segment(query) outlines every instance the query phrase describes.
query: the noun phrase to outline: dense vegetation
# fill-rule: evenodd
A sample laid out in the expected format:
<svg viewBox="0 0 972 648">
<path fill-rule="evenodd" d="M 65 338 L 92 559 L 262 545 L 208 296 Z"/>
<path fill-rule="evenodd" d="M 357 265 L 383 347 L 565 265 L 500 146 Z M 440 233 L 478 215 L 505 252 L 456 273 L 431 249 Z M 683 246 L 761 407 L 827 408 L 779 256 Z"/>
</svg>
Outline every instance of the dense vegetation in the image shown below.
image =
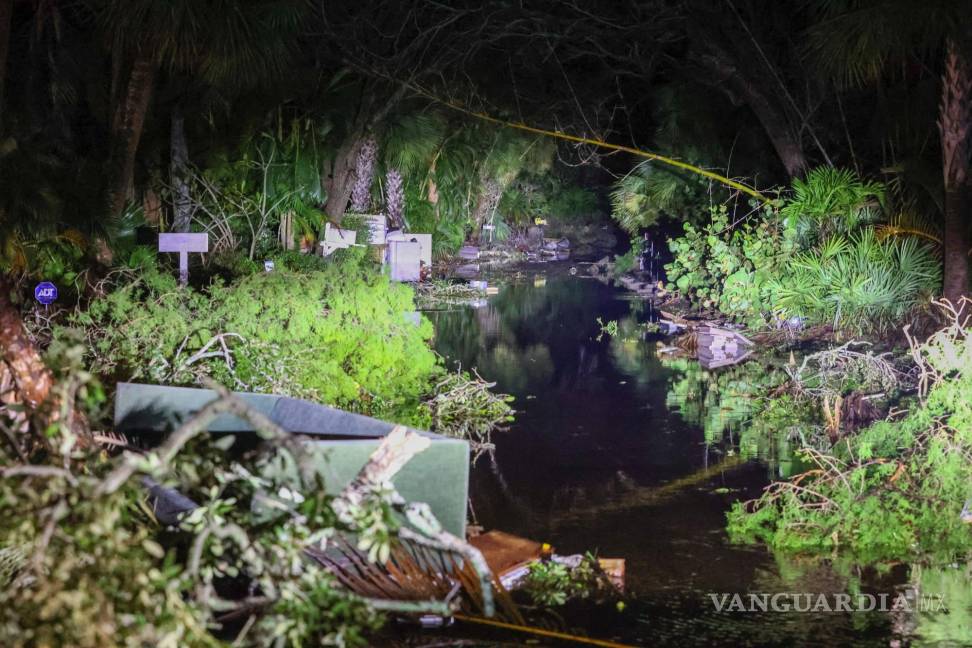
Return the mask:
<svg viewBox="0 0 972 648">
<path fill-rule="evenodd" d="M 425 392 L 439 368 L 437 360 L 427 344 L 432 332 L 427 319 L 414 324 L 405 317 L 413 308 L 410 288 L 391 283 L 377 271 L 348 264 L 330 264 L 309 272 L 274 271 L 244 275 L 226 284 L 218 280 L 201 291 L 180 291 L 170 273 L 161 274 L 150 261 L 144 268 L 111 278 L 116 286 L 71 320 L 85 329 L 93 358 L 90 366 L 100 374 L 137 381 L 167 384 L 196 384 L 202 376 L 212 378 L 237 390 L 284 394 L 326 403 L 401 422 L 416 423 L 417 409 L 416 396 Z"/>
<path fill-rule="evenodd" d="M 765 208 L 741 223 L 732 223 L 724 205 L 713 209 L 709 222 L 701 226 L 686 221 L 683 236 L 669 242 L 675 259 L 666 268 L 671 287 L 700 307 L 719 311 L 755 327 L 780 326 L 788 321 L 798 325 L 831 324 L 835 330 L 882 332 L 903 325 L 928 303 L 941 284 L 941 265 L 928 244 L 917 239 L 889 236 L 874 228 L 880 221 L 884 190 L 881 185 L 862 182 L 851 173 L 823 167 L 810 172 L 805 180 L 795 180 L 793 195 L 783 199 L 781 208 Z"/>
<path fill-rule="evenodd" d="M 967 557 L 972 549 L 967 510 L 972 492 L 972 462 L 970 456 L 972 385 L 969 381 L 972 359 L 969 332 L 956 320 L 922 344 L 913 341 L 913 352 L 920 371 L 919 398 L 901 417 L 877 422 L 831 446 L 819 450 L 807 445 L 802 453 L 809 470 L 788 481 L 776 483 L 757 501 L 737 505 L 730 517 L 731 529 L 740 538 L 757 538 L 781 549 L 815 551 L 845 549 L 864 561 L 930 558 L 940 563 Z"/>
<path fill-rule="evenodd" d="M 280 433 L 264 426 L 260 433 L 270 441 L 260 454 L 227 462 L 228 439 L 216 445 L 183 432 L 158 451 L 121 461 L 109 459 L 74 422 L 54 417 L 43 432 L 20 436 L 16 444 L 3 446 L 4 466 L 9 466 L 0 485 L 0 566 L 1 630 L 5 646 L 214 646 L 223 644 L 213 633 L 218 618 L 242 605 L 231 600 L 233 580 L 244 574 L 261 595 L 241 604 L 262 610 L 237 636 L 253 645 L 326 643 L 337 645 L 367 645 L 363 632 L 379 627 L 380 621 L 366 604 L 336 589 L 329 572 L 311 563 L 294 570 L 305 546 L 324 543 L 337 529 L 363 530 L 338 519 L 332 509 L 334 495 L 310 480 L 297 485 L 259 476 L 261 463 L 279 458 L 301 464 L 301 446 L 275 436 Z M 46 361 L 58 371 L 57 402 L 76 415 L 96 420 L 105 395 L 96 378 L 82 369 L 84 347 L 66 342 L 52 344 Z M 179 524 L 168 527 L 154 517 L 136 473 L 177 488 L 201 506 Z M 371 519 L 375 528 L 396 529 L 387 501 L 380 496 L 361 505 L 360 519 Z M 30 454 L 32 463 L 18 463 L 18 454 Z"/>
<path fill-rule="evenodd" d="M 942 329 L 927 340 L 911 339 L 913 363 L 837 345 L 771 372 L 745 366 L 711 373 L 681 359 L 671 360 L 674 399 L 697 402 L 682 412 L 716 442 L 728 418 L 749 420 L 742 447 L 805 448 L 761 499 L 734 509 L 730 525 L 738 537 L 799 551 L 849 550 L 867 560 L 968 556 L 972 378 L 967 323 L 972 172 L 972 29 L 961 1 L 837 0 L 816 3 L 710 2 L 508 2 L 216 0 L 0 0 L 0 321 L 3 480 L 0 484 L 0 633 L 11 645 L 218 645 L 232 629 L 249 645 L 362 644 L 380 621 L 369 605 L 336 589 L 322 569 L 292 569 L 302 546 L 340 530 L 361 532 L 380 556 L 397 528 L 386 492 L 341 517 L 332 506 L 334 495 L 307 481 L 270 525 L 250 505 L 283 486 L 257 476 L 265 456 L 300 452 L 276 435 L 259 453 L 228 461 L 199 439 L 166 455 L 112 457 L 127 440 L 100 434 L 114 383 L 135 380 L 285 393 L 469 438 L 487 448 L 491 430 L 511 415 L 508 401 L 475 376 L 448 373 L 430 348 L 431 325 L 409 319 L 416 306 L 411 289 L 390 283 L 365 248 L 346 249 L 325 260 L 313 254 L 327 224 L 364 231 L 363 215 L 383 213 L 392 226 L 432 233 L 437 260 L 453 254 L 465 243 L 522 245 L 530 226 L 546 222 L 548 236 L 600 227 L 610 215 L 634 240 L 614 270 L 633 271 L 644 237 L 673 226 L 667 288 L 689 312 L 790 336 L 817 331 L 829 342 Z M 177 486 L 203 506 L 182 524 L 166 528 L 148 514 L 138 475 Z M 171 259 L 157 259 L 153 247 L 161 232 L 206 232 L 211 252 L 193 259 L 191 286 L 176 286 Z M 521 359 L 502 340 L 516 332 L 503 321 L 485 372 L 516 384 L 515 372 L 553 372 L 549 348 L 539 342 Z M 220 586 L 245 576 L 264 597 L 228 620 Z M 560 568 L 534 572 L 539 597 L 559 601 L 575 595 Z M 58 283 L 61 301 L 43 312 L 33 309 L 29 291 L 38 279 Z M 523 308 L 554 330 L 572 304 L 565 290 L 558 310 L 525 301 Z M 947 297 L 945 320 L 933 301 Z M 631 349 L 612 340 L 620 359 Z M 612 334 L 636 325 L 612 323 Z"/>
</svg>

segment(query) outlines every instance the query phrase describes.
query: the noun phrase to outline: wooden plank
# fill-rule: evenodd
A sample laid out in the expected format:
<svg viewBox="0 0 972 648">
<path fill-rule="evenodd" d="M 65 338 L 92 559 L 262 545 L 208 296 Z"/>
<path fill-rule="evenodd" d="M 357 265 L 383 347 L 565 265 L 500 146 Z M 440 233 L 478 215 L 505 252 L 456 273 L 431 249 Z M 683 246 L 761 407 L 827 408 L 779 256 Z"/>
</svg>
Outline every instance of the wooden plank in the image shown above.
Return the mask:
<svg viewBox="0 0 972 648">
<path fill-rule="evenodd" d="M 541 543 L 496 530 L 495 530 L 470 538 L 469 543 L 475 547 L 481 552 L 489 567 L 497 577 L 509 570 L 517 567 L 524 563 L 539 559 L 541 555 L 543 547 Z"/>
</svg>

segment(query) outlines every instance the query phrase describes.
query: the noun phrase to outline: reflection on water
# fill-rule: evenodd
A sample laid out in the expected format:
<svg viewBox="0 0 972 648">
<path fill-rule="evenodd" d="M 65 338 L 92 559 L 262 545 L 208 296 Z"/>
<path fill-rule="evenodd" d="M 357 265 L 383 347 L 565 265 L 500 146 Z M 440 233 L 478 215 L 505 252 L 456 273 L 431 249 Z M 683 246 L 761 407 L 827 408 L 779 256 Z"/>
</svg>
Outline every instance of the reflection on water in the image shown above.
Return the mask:
<svg viewBox="0 0 972 648">
<path fill-rule="evenodd" d="M 603 628 L 589 628 L 594 635 L 617 636 L 628 642 L 677 645 L 887 645 L 894 635 L 943 623 L 907 613 L 717 613 L 708 593 L 787 592 L 894 592 L 914 579 L 904 568 L 877 575 L 826 561 L 777 558 L 760 548 L 729 545 L 724 531 L 725 513 L 733 501 L 754 497 L 773 475 L 786 476 L 802 469 L 792 456 L 803 432 L 779 424 L 751 394 L 773 381 L 772 370 L 753 362 L 708 372 L 692 360 L 659 357 L 657 336 L 648 335 L 643 324 L 650 316 L 640 302 L 626 301 L 610 286 L 562 274 L 541 280 L 528 273 L 506 285 L 482 307 L 428 313 L 437 327 L 436 347 L 452 364 L 473 369 L 516 398 L 517 420 L 508 432 L 495 434 L 496 454 L 479 459 L 471 475 L 472 513 L 478 523 L 553 544 L 561 554 L 593 550 L 606 557 L 625 557 L 632 601 L 625 612 L 604 614 Z M 616 335 L 605 335 L 598 321 L 619 323 Z"/>
</svg>

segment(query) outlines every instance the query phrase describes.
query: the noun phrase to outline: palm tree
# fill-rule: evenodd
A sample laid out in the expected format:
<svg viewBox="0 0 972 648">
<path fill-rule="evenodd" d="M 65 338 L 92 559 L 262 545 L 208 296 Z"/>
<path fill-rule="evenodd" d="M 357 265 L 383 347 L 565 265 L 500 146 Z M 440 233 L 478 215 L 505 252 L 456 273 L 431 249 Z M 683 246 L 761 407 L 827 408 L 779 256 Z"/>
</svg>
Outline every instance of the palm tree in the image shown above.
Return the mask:
<svg viewBox="0 0 972 648">
<path fill-rule="evenodd" d="M 94 6 L 99 25 L 113 55 L 113 109 L 110 119 L 110 141 L 108 166 L 108 208 L 113 215 L 121 212 L 133 181 L 135 156 L 160 72 L 182 73 L 210 82 L 246 84 L 281 72 L 291 52 L 291 44 L 307 7 L 303 0 L 263 0 L 252 2 L 241 0 L 175 0 L 164 2 L 149 0 L 94 0 Z M 177 130 L 183 126 L 178 117 L 172 121 Z M 182 145 L 176 133 L 176 144 Z"/>
<path fill-rule="evenodd" d="M 527 136 L 504 129 L 496 131 L 488 145 L 487 151 L 479 166 L 479 198 L 472 214 L 472 240 L 478 242 L 484 226 L 494 213 L 503 194 L 520 172 L 527 169 L 536 172 L 548 169 L 553 161 L 555 149 L 550 140 Z M 492 128 L 483 133 L 488 136 Z"/>
<path fill-rule="evenodd" d="M 936 0 L 919 4 L 909 0 L 829 0 L 824 3 L 820 19 L 809 33 L 812 46 L 823 66 L 845 83 L 863 84 L 878 81 L 894 67 L 910 61 L 944 56 L 938 123 L 943 166 L 944 214 L 943 224 L 944 246 L 944 296 L 956 304 L 969 290 L 969 210 L 972 206 L 972 166 L 969 161 L 972 150 L 972 27 L 967 17 L 967 3 L 962 0 Z"/>
</svg>

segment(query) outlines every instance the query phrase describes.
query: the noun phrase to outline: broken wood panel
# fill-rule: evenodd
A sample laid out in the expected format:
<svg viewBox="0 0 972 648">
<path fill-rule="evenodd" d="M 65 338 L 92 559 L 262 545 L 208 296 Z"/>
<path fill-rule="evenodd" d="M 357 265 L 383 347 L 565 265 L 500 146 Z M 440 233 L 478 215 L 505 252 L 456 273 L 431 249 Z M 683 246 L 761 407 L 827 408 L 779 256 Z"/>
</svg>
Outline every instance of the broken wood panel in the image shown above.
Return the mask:
<svg viewBox="0 0 972 648">
<path fill-rule="evenodd" d="M 469 539 L 469 543 L 479 549 L 490 568 L 495 574 L 501 576 L 510 569 L 524 563 L 539 559 L 542 553 L 542 547 L 541 543 L 496 530 L 494 530 Z"/>
</svg>

